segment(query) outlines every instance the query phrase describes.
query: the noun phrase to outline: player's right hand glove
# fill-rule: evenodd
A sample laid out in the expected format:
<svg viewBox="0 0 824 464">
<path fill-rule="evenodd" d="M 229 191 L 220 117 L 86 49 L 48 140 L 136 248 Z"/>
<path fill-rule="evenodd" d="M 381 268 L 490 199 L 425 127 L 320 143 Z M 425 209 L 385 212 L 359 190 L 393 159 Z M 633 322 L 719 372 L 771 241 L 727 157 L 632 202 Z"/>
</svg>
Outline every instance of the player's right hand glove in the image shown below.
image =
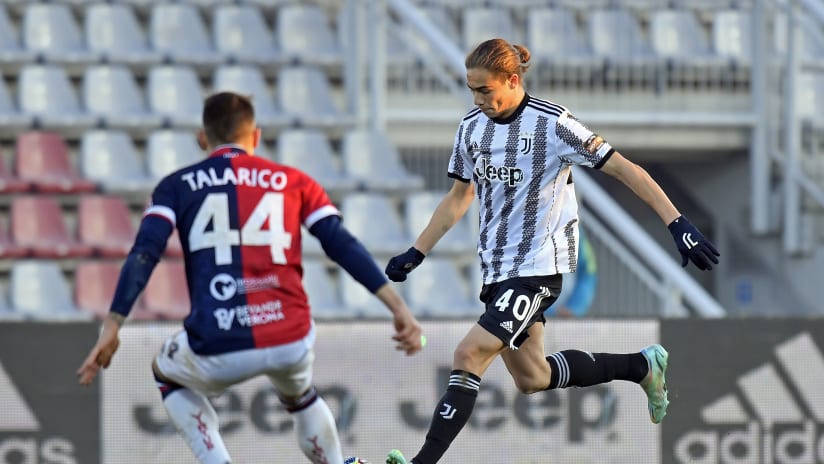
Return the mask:
<svg viewBox="0 0 824 464">
<path fill-rule="evenodd" d="M 712 270 L 712 263 L 717 264 L 720 254 L 712 243 L 704 237 L 698 229 L 688 221 L 686 217 L 682 215 L 667 226 L 672 234 L 679 252 L 682 257 L 682 267 L 685 267 L 690 260 L 701 270 Z"/>
<path fill-rule="evenodd" d="M 390 259 L 385 270 L 387 277 L 394 282 L 402 282 L 406 280 L 408 273 L 413 270 L 421 264 L 425 257 L 425 255 L 414 247 L 410 247 L 407 251 Z"/>
</svg>

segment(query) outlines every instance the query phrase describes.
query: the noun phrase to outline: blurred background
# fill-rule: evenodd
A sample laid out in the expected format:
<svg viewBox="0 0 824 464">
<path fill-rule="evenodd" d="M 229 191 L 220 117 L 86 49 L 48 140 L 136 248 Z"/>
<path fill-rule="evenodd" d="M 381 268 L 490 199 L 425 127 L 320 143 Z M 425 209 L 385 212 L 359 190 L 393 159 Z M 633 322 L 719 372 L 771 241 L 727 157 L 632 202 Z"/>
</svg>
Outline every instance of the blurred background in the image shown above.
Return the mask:
<svg viewBox="0 0 824 464">
<path fill-rule="evenodd" d="M 328 189 L 350 229 L 374 255 L 380 267 L 414 241 L 452 181 L 445 174 L 459 120 L 472 105 L 465 83 L 464 55 L 478 43 L 494 36 L 527 46 L 533 56 L 525 80 L 527 92 L 565 106 L 630 159 L 642 165 L 721 252 L 721 262 L 711 273 L 681 267 L 671 236 L 655 214 L 620 184 L 596 171 L 574 168 L 588 259 L 580 275 L 567 280 L 546 347 L 628 351 L 662 341 L 687 367 L 697 344 L 710 362 L 672 373 L 685 382 L 681 420 L 673 412 L 663 427 L 649 428 L 638 391 L 611 384 L 591 395 L 555 391 L 542 400 L 517 394 L 502 370 L 492 370 L 486 406 L 506 412 L 480 414 L 460 442 L 468 455 L 517 462 L 692 462 L 824 462 L 819 438 L 824 434 L 824 394 L 808 390 L 824 380 L 824 308 L 819 295 L 824 267 L 824 4 L 821 0 L 115 0 L 0 0 L 0 363 L 0 463 L 117 463 L 192 462 L 166 418 L 146 366 L 163 338 L 189 311 L 179 238 L 175 235 L 133 312 L 120 357 L 97 388 L 79 390 L 72 378 L 109 306 L 119 272 L 153 187 L 165 175 L 204 156 L 195 141 L 204 96 L 225 89 L 251 95 L 264 136 L 257 155 L 304 169 Z M 431 334 L 426 356 L 410 359 L 381 353 L 382 365 L 364 360 L 390 349 L 388 314 L 378 301 L 326 259 L 316 240 L 304 237 L 305 283 L 320 331 L 317 382 L 331 396 L 348 452 L 375 461 L 399 443 L 418 446 L 455 343 L 481 312 L 474 209 L 444 238 L 408 282 L 398 287 Z M 286 416 L 263 384 L 218 397 L 230 449 L 238 462 L 300 462 Z M 409 369 L 408 380 L 423 379 L 432 398 L 381 372 Z M 688 386 L 709 368 L 706 377 L 730 374 L 722 384 Z M 90 421 L 81 431 L 69 421 L 80 414 Z M 404 401 L 421 401 L 414 415 Z M 738 354 L 725 365 L 717 354 Z M 444 459 L 466 459 L 456 451 Z"/>
</svg>

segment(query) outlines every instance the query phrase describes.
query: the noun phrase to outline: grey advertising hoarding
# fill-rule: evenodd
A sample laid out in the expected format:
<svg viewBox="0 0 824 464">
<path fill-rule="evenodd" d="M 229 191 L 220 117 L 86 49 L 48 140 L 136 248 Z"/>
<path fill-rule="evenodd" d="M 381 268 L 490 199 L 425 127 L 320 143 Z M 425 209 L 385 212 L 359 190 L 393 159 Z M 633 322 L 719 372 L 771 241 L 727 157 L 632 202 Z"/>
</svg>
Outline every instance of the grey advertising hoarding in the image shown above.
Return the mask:
<svg viewBox="0 0 824 464">
<path fill-rule="evenodd" d="M 586 389 L 573 388 L 530 395 L 519 394 L 501 361 L 496 361 L 484 377 L 472 419 L 445 456 L 443 462 L 505 462 L 517 464 L 561 463 L 576 464 L 634 464 L 659 462 L 659 427 L 649 423 L 645 396 L 639 386 L 621 381 Z M 337 418 L 345 453 L 381 463 L 386 452 L 395 447 L 413 455 L 423 442 L 433 409 L 445 387 L 453 350 L 473 322 L 423 323 L 429 342 L 422 353 L 410 358 L 394 350 L 390 321 L 371 323 L 320 323 L 316 348 L 315 383 Z M 103 374 L 104 459 L 107 464 L 194 463 L 194 459 L 169 422 L 150 372 L 150 362 L 164 338 L 179 328 L 168 325 L 125 326 L 122 332 L 120 352 L 109 370 Z M 232 458 L 241 463 L 306 461 L 298 448 L 291 420 L 265 379 L 258 379 L 234 387 L 213 401 L 221 418 L 221 430 Z M 658 341 L 657 321 L 569 321 L 552 321 L 547 327 L 547 352 L 574 347 L 594 351 L 629 352 Z"/>
<path fill-rule="evenodd" d="M 668 416 L 663 425 L 662 454 L 664 464 L 805 464 L 824 463 L 824 319 L 730 319 L 726 320 L 674 320 L 661 322 L 661 338 L 670 353 L 668 380 L 671 403 Z"/>
<path fill-rule="evenodd" d="M 98 386 L 82 387 L 77 384 L 75 372 L 97 336 L 99 325 L 92 323 L 2 323 L 0 327 L 0 464 L 95 464 L 100 462 L 100 399 Z"/>
</svg>

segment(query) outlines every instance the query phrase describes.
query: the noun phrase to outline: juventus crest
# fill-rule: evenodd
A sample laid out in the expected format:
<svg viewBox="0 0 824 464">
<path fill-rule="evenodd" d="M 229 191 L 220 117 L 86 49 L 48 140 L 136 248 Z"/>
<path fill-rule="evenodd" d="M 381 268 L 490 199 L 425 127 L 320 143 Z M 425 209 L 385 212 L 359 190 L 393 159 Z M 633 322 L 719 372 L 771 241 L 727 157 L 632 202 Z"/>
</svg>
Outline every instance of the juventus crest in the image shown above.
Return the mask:
<svg viewBox="0 0 824 464">
<path fill-rule="evenodd" d="M 520 153 L 524 155 L 531 153 L 533 144 L 533 134 L 529 132 L 520 132 L 520 141 L 519 145 Z"/>
</svg>

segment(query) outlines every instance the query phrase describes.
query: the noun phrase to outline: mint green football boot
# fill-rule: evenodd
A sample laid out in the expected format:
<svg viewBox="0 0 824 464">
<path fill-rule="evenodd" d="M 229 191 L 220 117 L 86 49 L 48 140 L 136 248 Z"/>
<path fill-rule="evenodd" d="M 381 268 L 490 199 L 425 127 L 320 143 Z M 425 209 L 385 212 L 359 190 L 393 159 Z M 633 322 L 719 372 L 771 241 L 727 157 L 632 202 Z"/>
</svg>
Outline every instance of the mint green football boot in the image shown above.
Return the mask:
<svg viewBox="0 0 824 464">
<path fill-rule="evenodd" d="M 651 421 L 658 425 L 664 418 L 667 413 L 668 401 L 665 375 L 668 363 L 668 353 L 660 344 L 655 344 L 644 348 L 641 352 L 647 360 L 649 367 L 649 371 L 647 375 L 640 383 L 648 398 L 648 407 Z"/>
<path fill-rule="evenodd" d="M 402 453 L 398 449 L 394 449 L 389 452 L 385 461 L 386 464 L 408 464 L 408 462 Z"/>
</svg>

